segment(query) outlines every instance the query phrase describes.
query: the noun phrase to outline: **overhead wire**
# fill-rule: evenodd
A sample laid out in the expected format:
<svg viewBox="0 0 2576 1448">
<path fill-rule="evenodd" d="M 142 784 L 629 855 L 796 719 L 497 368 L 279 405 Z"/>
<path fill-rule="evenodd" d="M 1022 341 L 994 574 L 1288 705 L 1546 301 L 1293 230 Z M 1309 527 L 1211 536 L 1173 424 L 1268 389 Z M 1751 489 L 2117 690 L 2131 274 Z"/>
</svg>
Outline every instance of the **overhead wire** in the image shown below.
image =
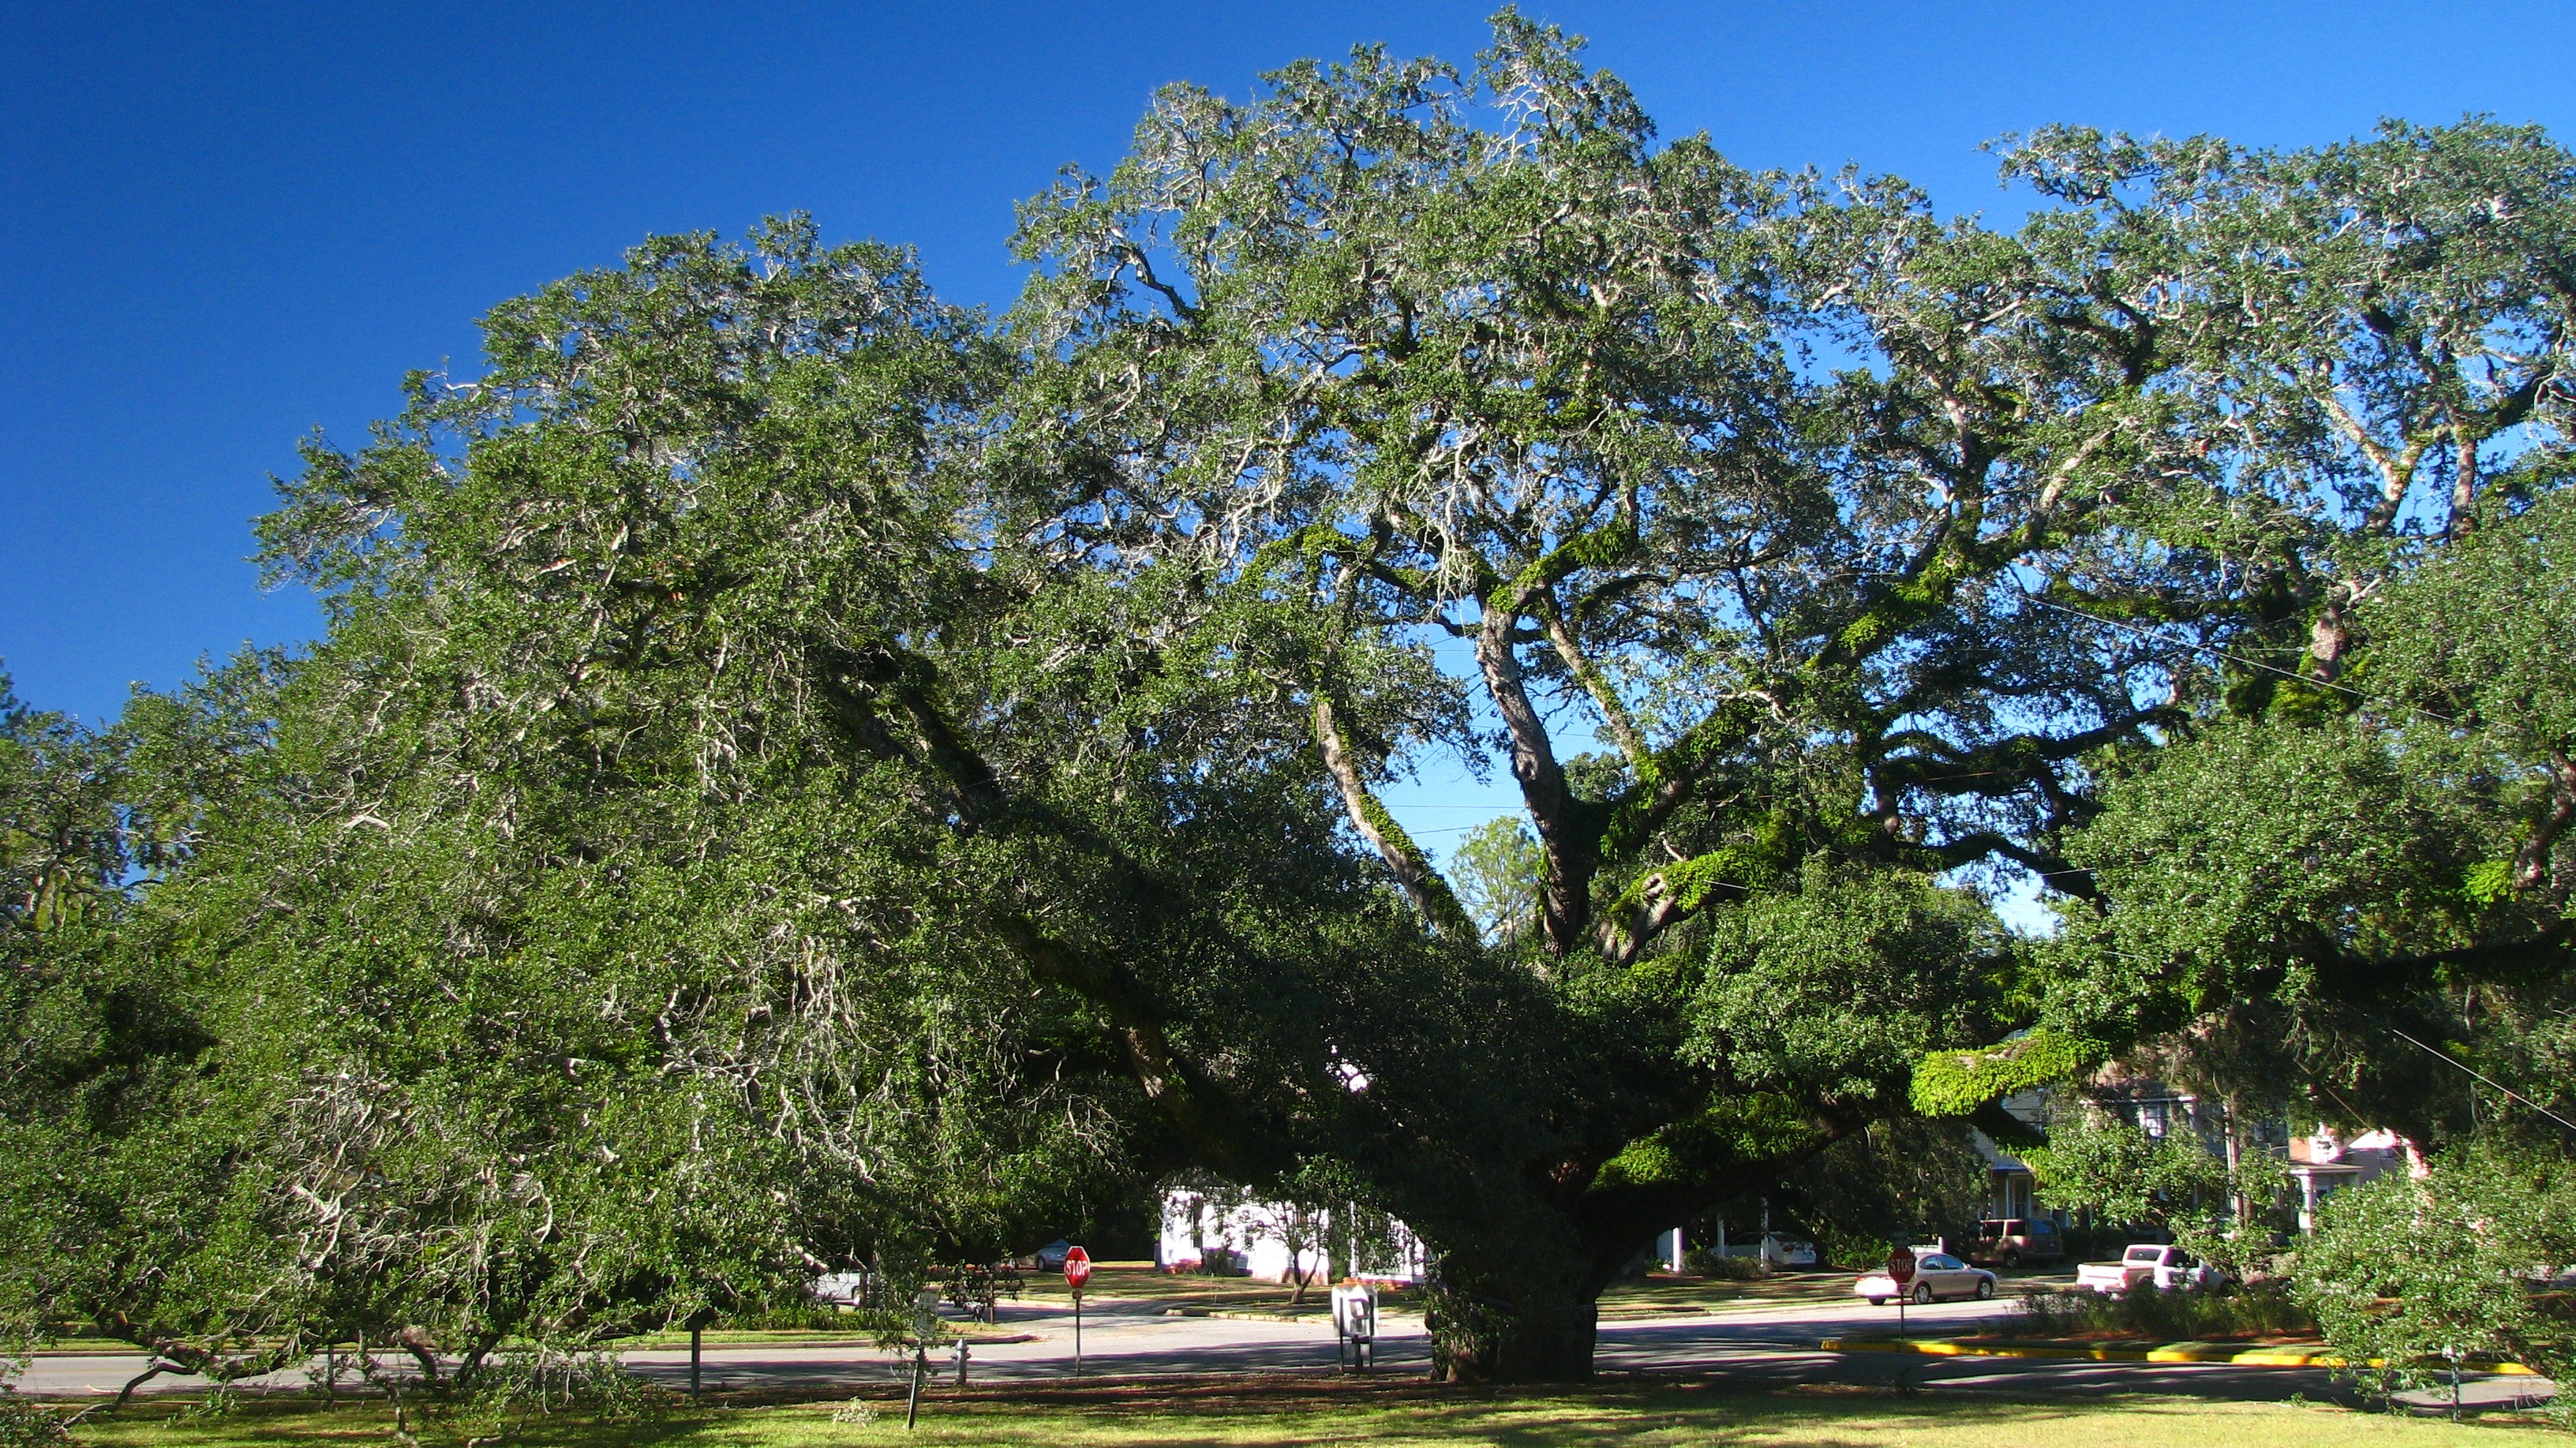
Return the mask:
<svg viewBox="0 0 2576 1448">
<path fill-rule="evenodd" d="M 2387 1023 L 2373 1020 L 2384 1030 L 2464 1072 L 2501 1093 L 2508 1098 L 2534 1110 L 2572 1133 L 2576 1133 L 2576 1124 L 2520 1094 L 2440 1050 Z"/>
<path fill-rule="evenodd" d="M 2372 697 L 2360 689 L 2290 670 L 2213 645 L 2175 638 L 2125 621 L 2106 618 L 2026 593 L 2023 600 L 2037 606 L 2131 634 L 2155 643 L 2202 653 L 2299 683 L 2340 693 L 2362 702 Z M 2391 700 L 2396 706 L 2429 721 L 2456 728 L 2460 722 L 2410 703 Z"/>
</svg>

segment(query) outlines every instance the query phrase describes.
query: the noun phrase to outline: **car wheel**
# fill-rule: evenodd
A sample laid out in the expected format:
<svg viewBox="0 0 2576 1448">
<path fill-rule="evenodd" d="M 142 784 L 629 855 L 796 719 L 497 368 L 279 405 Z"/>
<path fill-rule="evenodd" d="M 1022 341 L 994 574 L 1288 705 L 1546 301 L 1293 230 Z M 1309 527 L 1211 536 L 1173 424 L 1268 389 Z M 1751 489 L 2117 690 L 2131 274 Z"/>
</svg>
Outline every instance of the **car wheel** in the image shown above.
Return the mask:
<svg viewBox="0 0 2576 1448">
<path fill-rule="evenodd" d="M 2017 1250 L 2008 1250 L 2003 1254 L 2001 1265 L 2008 1269 L 2018 1267 L 2021 1263 L 2021 1256 Z"/>
<path fill-rule="evenodd" d="M 1920 1283 L 1913 1289 L 1912 1300 L 1917 1305 L 1929 1305 L 1934 1302 L 1935 1296 L 1932 1286 L 1928 1283 Z"/>
<path fill-rule="evenodd" d="M 1870 1306 L 1877 1307 L 1885 1306 L 1889 1299 L 1885 1297 L 1872 1297 L 1867 1299 Z"/>
<path fill-rule="evenodd" d="M 1996 1288 L 1995 1280 L 1990 1277 L 1983 1277 L 1978 1280 L 1975 1294 L 1978 1300 L 1990 1300 L 1995 1296 Z"/>
</svg>

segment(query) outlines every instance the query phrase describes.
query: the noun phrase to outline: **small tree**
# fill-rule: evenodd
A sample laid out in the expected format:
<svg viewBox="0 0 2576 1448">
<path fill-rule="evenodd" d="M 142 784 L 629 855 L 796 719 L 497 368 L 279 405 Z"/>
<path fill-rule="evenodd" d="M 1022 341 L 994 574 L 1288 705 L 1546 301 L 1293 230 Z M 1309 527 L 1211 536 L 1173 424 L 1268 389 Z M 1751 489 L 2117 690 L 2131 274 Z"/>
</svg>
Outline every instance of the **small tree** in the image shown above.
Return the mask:
<svg viewBox="0 0 2576 1448">
<path fill-rule="evenodd" d="M 2117 1224 L 2143 1224 L 2170 1231 L 2197 1225 L 2208 1212 L 2228 1201 L 2230 1187 L 2226 1167 L 2186 1134 L 2155 1136 L 2088 1106 L 2052 1123 L 2048 1145 L 2023 1152 L 2044 1194 L 2056 1202 L 2093 1211 L 2097 1220 Z"/>
<path fill-rule="evenodd" d="M 1537 840 L 1518 817 L 1500 816 L 1470 831 L 1457 848 L 1449 864 L 1458 898 L 1486 940 L 1497 945 L 1516 941 L 1537 921 L 1544 884 L 1545 858 Z"/>
<path fill-rule="evenodd" d="M 1268 1235 L 1274 1236 L 1285 1250 L 1284 1282 L 1292 1288 L 1291 1304 L 1302 1304 L 1314 1279 L 1328 1268 L 1310 1259 L 1325 1247 L 1330 1217 L 1324 1209 L 1296 1202 L 1273 1206 L 1263 1214 Z"/>
<path fill-rule="evenodd" d="M 2553 1275 L 2576 1260 L 2576 1169 L 2561 1155 L 2484 1146 L 2447 1155 L 2422 1178 L 2393 1175 L 2335 1194 L 2321 1209 L 2318 1228 L 2300 1251 L 2295 1291 L 2317 1320 L 2326 1344 L 2349 1364 L 2347 1371 L 2385 1393 L 2447 1380 L 2472 1358 L 2513 1359 L 2563 1383 L 2576 1371 L 2576 1299 L 2552 1286 Z"/>
</svg>

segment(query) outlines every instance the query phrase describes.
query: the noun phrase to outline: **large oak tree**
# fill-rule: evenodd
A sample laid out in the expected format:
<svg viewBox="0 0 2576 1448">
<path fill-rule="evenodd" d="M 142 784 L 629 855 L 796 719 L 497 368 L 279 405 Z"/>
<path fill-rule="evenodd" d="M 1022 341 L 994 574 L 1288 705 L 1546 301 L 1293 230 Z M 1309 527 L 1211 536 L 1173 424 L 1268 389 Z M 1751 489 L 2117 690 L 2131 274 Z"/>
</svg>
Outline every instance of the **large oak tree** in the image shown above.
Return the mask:
<svg viewBox="0 0 2576 1448">
<path fill-rule="evenodd" d="M 353 452 L 316 442 L 262 533 L 271 563 L 329 600 L 328 636 L 298 657 L 247 660 L 135 715 L 141 820 L 182 820 L 157 885 L 76 840 L 43 857 L 104 904 L 78 932 L 38 884 L 8 918 L 15 1048 L 5 1125 L 28 1151 L 159 1172 L 148 1219 L 12 1178 L 8 1208 L 84 1265 L 16 1295 L 195 1359 L 347 1338 L 474 1366 L 509 1339 L 573 1343 L 774 1293 L 815 1268 L 1007 1249 L 1092 1192 L 1180 1168 L 1356 1195 L 1407 1219 L 1437 1250 L 1435 1357 L 1458 1377 L 1588 1372 L 1597 1294 L 1655 1234 L 1911 1106 L 1985 1115 L 1996 1094 L 2331 972 L 2448 970 L 2483 950 L 2564 951 L 2564 740 L 2517 673 L 2424 643 L 2550 542 L 2566 396 L 2566 157 L 2538 136 L 2477 125 L 2290 157 L 2050 131 L 2006 152 L 2040 204 L 2016 230 L 1948 219 L 1894 180 L 1747 174 L 1698 137 L 1663 144 L 1630 94 L 1562 36 L 1507 13 L 1473 74 L 1371 51 L 1278 72 L 1248 104 L 1169 89 L 1109 176 L 1070 175 L 1021 214 L 1030 287 L 999 327 L 936 302 L 905 255 L 775 222 L 744 249 L 674 237 L 494 311 L 482 376 L 414 378 L 410 409 Z M 1533 878 L 1478 880 L 1477 904 L 1527 900 L 1530 919 L 1476 921 L 1382 793 L 1446 750 L 1519 786 Z M 2409 749 L 2485 789 L 2476 819 L 2373 775 L 2350 702 L 2381 601 L 2404 709 L 2477 726 Z M 2264 895 L 2321 847 L 2314 798 L 2391 837 L 2407 868 Z M 2075 925 L 2044 951 L 2003 932 L 1974 884 L 2028 871 L 2073 906 Z M 2350 903 L 2392 882 L 2448 903 L 2389 935 Z M 2219 912 L 2157 870 L 2188 857 L 2242 886 Z M 136 1109 L 65 1116 L 113 1075 Z M 2215 798 L 2282 826 L 2223 830 Z"/>
</svg>

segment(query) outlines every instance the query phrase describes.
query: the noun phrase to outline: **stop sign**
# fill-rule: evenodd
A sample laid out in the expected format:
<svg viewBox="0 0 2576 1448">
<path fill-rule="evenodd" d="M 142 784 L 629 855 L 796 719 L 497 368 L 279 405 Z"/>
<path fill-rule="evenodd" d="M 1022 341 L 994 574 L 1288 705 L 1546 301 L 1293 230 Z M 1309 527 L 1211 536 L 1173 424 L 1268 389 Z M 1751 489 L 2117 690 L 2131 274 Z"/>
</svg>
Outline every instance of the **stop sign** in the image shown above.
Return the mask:
<svg viewBox="0 0 2576 1448">
<path fill-rule="evenodd" d="M 1900 1245 L 1891 1252 L 1886 1263 L 1887 1274 L 1896 1285 L 1902 1287 L 1910 1283 L 1916 1274 L 1916 1254 L 1908 1247 Z"/>
<path fill-rule="evenodd" d="M 1063 1274 L 1070 1288 L 1078 1292 L 1087 1282 L 1092 1273 L 1092 1264 L 1086 1250 L 1078 1245 L 1068 1251 L 1063 1264 Z"/>
</svg>

